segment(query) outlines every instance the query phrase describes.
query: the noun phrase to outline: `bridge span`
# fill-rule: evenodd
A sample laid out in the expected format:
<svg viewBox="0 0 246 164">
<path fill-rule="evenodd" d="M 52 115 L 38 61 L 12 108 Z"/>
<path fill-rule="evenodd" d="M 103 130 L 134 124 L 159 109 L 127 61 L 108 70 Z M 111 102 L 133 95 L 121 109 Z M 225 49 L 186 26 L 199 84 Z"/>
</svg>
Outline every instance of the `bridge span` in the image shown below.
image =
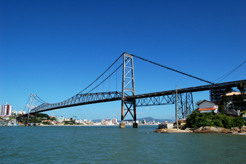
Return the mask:
<svg viewBox="0 0 246 164">
<path fill-rule="evenodd" d="M 190 113 L 194 110 L 193 97 L 192 93 L 202 91 L 210 91 L 210 95 L 211 101 L 219 102 L 224 91 L 231 87 L 235 87 L 238 83 L 242 82 L 246 82 L 246 79 L 237 81 L 233 81 L 221 83 L 214 83 L 191 75 L 168 67 L 162 65 L 142 58 L 135 55 L 129 54 L 124 52 L 124 53 L 120 55 L 118 59 L 103 73 L 93 82 L 82 91 L 74 96 L 68 99 L 61 102 L 55 103 L 49 103 L 42 101 L 42 104 L 33 108 L 32 109 L 30 104 L 28 114 L 23 115 L 19 117 L 27 117 L 31 114 L 53 110 L 58 109 L 91 104 L 108 102 L 113 101 L 121 101 L 121 121 L 133 121 L 134 123 L 133 127 L 137 127 L 136 107 L 148 106 L 159 105 L 176 104 L 176 111 L 177 115 L 176 119 L 187 118 Z M 142 94 L 135 94 L 135 81 L 134 74 L 133 57 L 135 57 L 148 62 L 169 70 L 176 72 L 203 82 L 209 83 L 209 85 L 205 85 L 187 88 L 177 89 L 177 97 L 176 94 L 176 90 L 172 90 L 157 92 Z M 102 92 L 92 93 L 93 90 L 103 83 L 122 66 L 123 67 L 122 72 L 122 92 L 114 91 L 106 92 Z M 123 63 L 119 66 L 105 79 L 99 84 L 88 92 L 83 94 L 82 92 L 90 87 L 110 69 L 122 56 L 123 58 Z M 133 118 L 130 120 L 125 120 L 127 113 Z M 34 95 L 34 99 L 36 99 L 36 95 Z M 176 96 L 177 98 L 177 104 L 176 101 Z"/>
<path fill-rule="evenodd" d="M 71 98 L 67 100 L 57 103 L 52 104 L 46 103 L 41 104 L 41 105 L 34 108 L 30 111 L 30 114 L 33 114 L 41 112 L 49 111 L 57 109 L 72 107 L 77 106 L 93 104 L 106 102 L 117 101 L 118 101 L 122 99 L 122 92 L 118 92 L 116 91 L 114 92 L 102 92 L 96 93 L 78 94 Z M 176 98 L 176 90 L 169 90 L 167 91 L 156 92 L 150 93 L 140 94 L 132 96 L 129 96 L 125 95 L 125 101 L 129 101 L 135 100 L 136 103 L 136 107 L 151 106 L 160 105 L 175 104 Z M 200 86 L 192 87 L 177 89 L 178 99 L 182 100 L 182 96 L 183 96 L 187 94 L 192 94 L 193 92 L 208 91 L 212 92 L 215 89 L 219 89 L 223 91 L 223 89 L 231 87 L 236 87 L 237 84 L 241 82 L 246 83 L 246 78 L 245 80 L 231 81 L 229 82 L 219 83 L 212 85 L 202 85 Z M 24 114 L 26 115 L 19 116 L 21 117 L 25 117 L 29 114 Z M 184 109 L 182 114 L 186 114 L 185 113 Z M 180 117 L 178 118 L 182 118 L 184 117 Z"/>
</svg>

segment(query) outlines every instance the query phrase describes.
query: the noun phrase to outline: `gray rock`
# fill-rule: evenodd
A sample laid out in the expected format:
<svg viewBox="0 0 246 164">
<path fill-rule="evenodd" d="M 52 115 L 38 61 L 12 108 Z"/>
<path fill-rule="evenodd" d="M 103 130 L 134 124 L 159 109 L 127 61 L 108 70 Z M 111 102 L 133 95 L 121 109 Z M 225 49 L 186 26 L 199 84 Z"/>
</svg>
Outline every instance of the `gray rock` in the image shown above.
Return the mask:
<svg viewBox="0 0 246 164">
<path fill-rule="evenodd" d="M 241 133 L 245 133 L 246 131 L 246 126 L 242 126 L 240 130 Z"/>
<path fill-rule="evenodd" d="M 201 127 L 195 130 L 194 129 L 194 133 L 227 133 L 231 130 L 223 128 L 219 127 L 215 127 L 205 126 L 206 127 Z"/>
<path fill-rule="evenodd" d="M 241 131 L 240 128 L 236 127 L 232 127 L 231 130 L 232 133 L 237 133 Z"/>
</svg>

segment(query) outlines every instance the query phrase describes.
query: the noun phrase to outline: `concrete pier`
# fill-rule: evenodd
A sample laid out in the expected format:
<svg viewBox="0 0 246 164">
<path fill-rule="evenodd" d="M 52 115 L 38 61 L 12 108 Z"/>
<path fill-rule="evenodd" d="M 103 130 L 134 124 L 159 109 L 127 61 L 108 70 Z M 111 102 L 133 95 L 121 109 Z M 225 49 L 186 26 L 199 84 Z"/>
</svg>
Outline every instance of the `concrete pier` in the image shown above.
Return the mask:
<svg viewBox="0 0 246 164">
<path fill-rule="evenodd" d="M 133 128 L 138 128 L 138 123 L 133 123 Z"/>
<path fill-rule="evenodd" d="M 119 126 L 119 128 L 125 128 L 125 123 L 120 123 Z"/>
</svg>

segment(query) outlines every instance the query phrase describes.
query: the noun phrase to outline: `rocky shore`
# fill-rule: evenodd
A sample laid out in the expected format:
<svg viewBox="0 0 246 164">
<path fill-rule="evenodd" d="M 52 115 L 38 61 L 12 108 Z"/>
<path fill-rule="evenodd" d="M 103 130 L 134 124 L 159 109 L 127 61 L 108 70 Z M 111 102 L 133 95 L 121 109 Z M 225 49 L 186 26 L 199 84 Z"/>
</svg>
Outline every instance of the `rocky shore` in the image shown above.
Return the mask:
<svg viewBox="0 0 246 164">
<path fill-rule="evenodd" d="M 193 131 L 188 128 L 184 130 L 178 129 L 179 130 L 175 129 L 158 129 L 155 131 L 153 132 L 160 133 L 193 133 Z"/>
<path fill-rule="evenodd" d="M 169 129 L 158 129 L 155 131 L 153 132 L 160 133 L 218 133 L 233 134 L 246 135 L 246 126 L 242 126 L 241 128 L 237 127 L 232 127 L 234 128 L 228 129 L 219 127 L 215 127 L 205 126 L 204 127 L 196 128 L 197 129 L 191 128 L 186 128 L 185 130 Z"/>
</svg>

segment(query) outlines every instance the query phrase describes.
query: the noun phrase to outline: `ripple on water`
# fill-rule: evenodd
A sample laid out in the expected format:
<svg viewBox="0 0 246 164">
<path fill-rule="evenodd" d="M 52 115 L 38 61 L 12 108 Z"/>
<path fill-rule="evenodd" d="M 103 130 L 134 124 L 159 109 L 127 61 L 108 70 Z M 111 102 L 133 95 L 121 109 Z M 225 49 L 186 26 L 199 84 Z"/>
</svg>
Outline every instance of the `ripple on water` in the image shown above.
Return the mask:
<svg viewBox="0 0 246 164">
<path fill-rule="evenodd" d="M 0 155 L 1 163 L 244 163 L 244 154 L 246 150 L 245 140 L 246 136 L 227 135 L 219 134 L 196 134 L 188 133 L 180 134 L 174 133 L 170 134 L 166 133 L 152 133 L 156 127 L 150 126 L 141 126 L 137 129 L 129 128 L 121 129 L 116 126 L 108 127 L 72 127 L 0 127 L 0 134 L 1 138 L 0 147 Z M 152 132 L 147 134 L 145 132 Z"/>
</svg>

